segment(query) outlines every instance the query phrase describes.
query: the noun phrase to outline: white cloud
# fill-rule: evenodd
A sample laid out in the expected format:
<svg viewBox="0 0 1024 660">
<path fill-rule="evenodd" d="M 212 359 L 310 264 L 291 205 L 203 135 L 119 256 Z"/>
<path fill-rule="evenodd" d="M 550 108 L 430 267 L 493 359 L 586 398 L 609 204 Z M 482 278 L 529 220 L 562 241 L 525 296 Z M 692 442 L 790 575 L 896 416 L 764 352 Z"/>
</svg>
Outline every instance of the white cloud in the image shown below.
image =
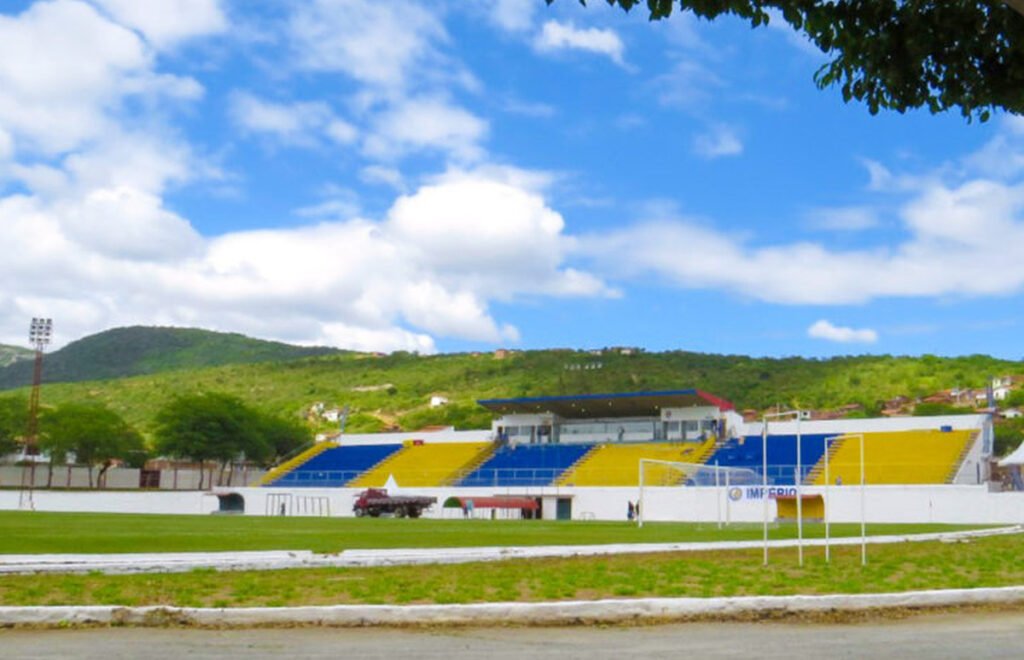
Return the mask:
<svg viewBox="0 0 1024 660">
<path fill-rule="evenodd" d="M 846 232 L 861 231 L 879 226 L 879 220 L 874 209 L 862 206 L 854 206 L 850 207 L 813 209 L 806 216 L 809 225 L 815 228 L 830 231 L 842 231 Z"/>
<path fill-rule="evenodd" d="M 329 198 L 322 202 L 297 209 L 294 214 L 303 218 L 311 218 L 321 220 L 347 220 L 360 215 L 361 209 L 358 196 L 354 191 L 343 189 L 334 189 L 329 193 Z"/>
<path fill-rule="evenodd" d="M 535 0 L 494 0 L 490 9 L 489 19 L 502 29 L 509 32 L 522 32 L 532 28 L 535 11 L 539 3 Z"/>
<path fill-rule="evenodd" d="M 557 109 L 552 105 L 540 102 L 531 102 L 510 98 L 503 104 L 502 109 L 507 112 L 524 116 L 538 118 L 549 118 L 557 115 Z"/>
<path fill-rule="evenodd" d="M 364 143 L 364 152 L 371 157 L 385 160 L 397 158 L 415 150 L 427 150 L 445 153 L 460 161 L 474 161 L 482 157 L 483 152 L 478 143 L 487 135 L 488 123 L 473 114 L 439 97 L 419 97 L 404 100 L 376 115 L 373 121 L 373 126 Z"/>
<path fill-rule="evenodd" d="M 567 49 L 578 50 L 607 56 L 614 62 L 620 65 L 624 64 L 623 56 L 625 48 L 624 44 L 616 32 L 610 29 L 588 28 L 578 28 L 572 23 L 564 23 L 553 20 L 545 22 L 540 32 L 534 40 L 534 48 L 540 52 L 554 52 Z"/>
<path fill-rule="evenodd" d="M 433 351 L 435 335 L 499 343 L 517 340 L 518 330 L 493 318 L 490 302 L 526 296 L 597 296 L 609 293 L 597 277 L 565 266 L 572 240 L 564 234 L 564 221 L 538 194 L 484 174 L 451 172 L 442 179 L 399 199 L 381 221 L 342 216 L 344 196 L 338 194 L 301 214 L 322 220 L 317 224 L 288 229 L 233 232 L 209 239 L 200 238 L 184 219 L 163 207 L 158 197 L 133 188 L 95 189 L 78 199 L 67 195 L 51 202 L 25 195 L 0 199 L 0 230 L 12 239 L 0 267 L 0 283 L 19 283 L 17 290 L 0 285 L 0 302 L 13 311 L 0 319 L 0 342 L 23 331 L 18 320 L 42 310 L 60 320 L 63 336 L 74 337 L 108 326 L 130 323 L 200 325 L 307 343 L 327 342 L 359 349 Z"/>
<path fill-rule="evenodd" d="M 230 111 L 232 118 L 242 129 L 250 133 L 271 135 L 283 143 L 294 146 L 313 146 L 321 142 L 321 137 L 325 136 L 335 143 L 350 144 L 356 140 L 357 132 L 354 126 L 336 116 L 326 103 L 316 102 L 278 103 L 262 99 L 245 92 L 237 92 L 231 98 Z"/>
<path fill-rule="evenodd" d="M 671 70 L 654 78 L 650 85 L 661 105 L 691 110 L 709 105 L 717 91 L 726 86 L 724 80 L 699 61 L 688 59 L 680 59 L 673 64 Z"/>
<path fill-rule="evenodd" d="M 107 11 L 116 21 L 141 32 L 149 42 L 158 48 L 169 48 L 187 39 L 223 33 L 229 25 L 218 0 L 144 0 L 92 0 Z"/>
<path fill-rule="evenodd" d="M 194 99 L 202 88 L 193 80 L 154 72 L 153 55 L 136 34 L 106 19 L 89 5 L 70 0 L 33 4 L 21 14 L 12 17 L 0 16 L 0 125 L 18 141 L 19 148 L 30 145 L 49 154 L 66 152 L 91 139 L 101 138 L 116 127 L 109 114 L 126 96 L 137 95 Z"/>
<path fill-rule="evenodd" d="M 987 296 L 1012 294 L 1024 290 L 1024 264 L 1018 256 L 1024 252 L 1024 184 L 1010 185 L 979 179 L 951 187 L 924 180 L 898 213 L 908 237 L 903 242 L 887 247 L 836 250 L 815 242 L 787 242 L 757 245 L 750 239 L 729 235 L 683 218 L 663 218 L 605 234 L 580 238 L 580 251 L 599 264 L 598 271 L 627 278 L 656 275 L 679 287 L 727 290 L 758 300 L 786 304 L 840 305 L 862 303 L 885 297 Z"/>
<path fill-rule="evenodd" d="M 731 127 L 724 125 L 718 125 L 710 128 L 707 132 L 697 135 L 694 141 L 694 151 L 697 155 L 709 159 L 738 155 L 743 152 L 743 143 Z"/>
<path fill-rule="evenodd" d="M 819 320 L 808 328 L 807 333 L 809 337 L 840 343 L 875 343 L 878 339 L 878 333 L 872 329 L 856 329 L 848 327 L 837 326 L 826 320 Z"/>
<path fill-rule="evenodd" d="M 389 186 L 400 192 L 405 190 L 405 184 L 403 176 L 399 170 L 395 168 L 378 165 L 371 165 L 363 168 L 359 174 L 361 180 L 367 183 L 374 184 L 381 184 Z"/>
<path fill-rule="evenodd" d="M 299 66 L 309 70 L 342 72 L 363 83 L 385 89 L 400 91 L 410 85 L 413 73 L 425 62 L 439 58 L 435 45 L 448 39 L 447 32 L 437 17 L 417 3 L 395 0 L 380 2 L 369 0 L 316 0 L 303 4 L 291 17 L 289 31 L 299 58 Z"/>
<path fill-rule="evenodd" d="M 14 145 L 13 140 L 9 134 L 0 127 L 0 161 L 4 161 L 13 158 L 14 154 Z"/>
<path fill-rule="evenodd" d="M 127 186 L 110 189 L 96 189 L 77 203 L 57 206 L 54 210 L 64 218 L 61 223 L 66 237 L 93 254 L 117 258 L 147 260 L 165 260 L 178 259 L 196 254 L 201 246 L 200 237 L 186 220 L 163 208 L 161 198 Z"/>
</svg>

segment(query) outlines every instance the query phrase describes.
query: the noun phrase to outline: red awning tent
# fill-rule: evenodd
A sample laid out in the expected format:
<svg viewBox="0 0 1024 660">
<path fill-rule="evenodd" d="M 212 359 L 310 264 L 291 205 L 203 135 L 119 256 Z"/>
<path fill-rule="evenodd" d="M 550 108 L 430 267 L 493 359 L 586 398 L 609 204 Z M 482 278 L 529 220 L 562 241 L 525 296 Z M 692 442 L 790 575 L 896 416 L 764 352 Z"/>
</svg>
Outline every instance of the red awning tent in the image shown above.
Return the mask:
<svg viewBox="0 0 1024 660">
<path fill-rule="evenodd" d="M 539 505 L 535 498 L 515 496 L 452 496 L 445 500 L 443 508 L 459 508 L 464 509 L 468 508 L 470 502 L 472 502 L 472 508 L 477 509 L 491 508 L 496 509 L 515 509 L 532 511 L 539 509 Z"/>
</svg>

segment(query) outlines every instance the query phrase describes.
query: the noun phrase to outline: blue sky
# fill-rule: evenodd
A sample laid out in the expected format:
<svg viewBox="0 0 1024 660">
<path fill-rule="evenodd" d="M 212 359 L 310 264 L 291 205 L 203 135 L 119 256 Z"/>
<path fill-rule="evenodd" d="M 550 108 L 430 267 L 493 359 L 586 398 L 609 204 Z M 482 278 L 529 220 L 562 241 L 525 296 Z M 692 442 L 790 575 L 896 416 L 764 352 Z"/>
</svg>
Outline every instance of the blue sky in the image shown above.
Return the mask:
<svg viewBox="0 0 1024 660">
<path fill-rule="evenodd" d="M 597 2 L 585 10 L 572 0 L 388 1 L 56 0 L 5 3 L 0 15 L 0 227 L 5 243 L 0 264 L 0 342 L 22 344 L 30 316 L 53 316 L 59 345 L 99 330 L 129 324 L 196 326 L 294 342 L 370 350 L 447 351 L 621 345 L 759 355 L 986 353 L 1018 360 L 1024 282 L 1024 120 L 1002 115 L 984 125 L 924 112 L 869 114 L 864 106 L 843 103 L 838 89 L 817 90 L 811 78 L 826 59 L 779 21 L 756 31 L 736 19 L 707 23 L 682 14 L 656 24 Z"/>
</svg>

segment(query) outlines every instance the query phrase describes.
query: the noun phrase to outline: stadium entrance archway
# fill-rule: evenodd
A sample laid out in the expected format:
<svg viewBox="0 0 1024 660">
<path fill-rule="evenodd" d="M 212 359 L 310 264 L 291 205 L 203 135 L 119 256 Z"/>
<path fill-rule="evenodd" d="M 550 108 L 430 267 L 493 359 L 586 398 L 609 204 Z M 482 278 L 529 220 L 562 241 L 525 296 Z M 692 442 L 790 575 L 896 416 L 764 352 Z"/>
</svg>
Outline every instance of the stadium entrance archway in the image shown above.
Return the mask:
<svg viewBox="0 0 1024 660">
<path fill-rule="evenodd" d="M 223 514 L 245 514 L 245 501 L 243 496 L 238 493 L 225 493 L 217 495 L 219 502 L 219 507 L 217 512 Z"/>
</svg>

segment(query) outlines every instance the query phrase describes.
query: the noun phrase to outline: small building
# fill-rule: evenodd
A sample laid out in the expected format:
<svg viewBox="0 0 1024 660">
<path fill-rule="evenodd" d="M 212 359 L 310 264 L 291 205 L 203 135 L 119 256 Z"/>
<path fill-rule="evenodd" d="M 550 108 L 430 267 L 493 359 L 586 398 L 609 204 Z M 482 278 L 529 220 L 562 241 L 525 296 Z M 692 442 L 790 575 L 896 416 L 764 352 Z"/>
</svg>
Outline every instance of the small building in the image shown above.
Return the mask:
<svg viewBox="0 0 1024 660">
<path fill-rule="evenodd" d="M 429 406 L 431 408 L 436 408 L 444 406 L 449 403 L 449 398 L 439 395 L 434 395 L 430 397 Z"/>
<path fill-rule="evenodd" d="M 710 436 L 727 437 L 743 424 L 743 418 L 736 413 L 731 403 L 700 390 L 691 389 L 669 391 L 534 397 L 482 400 L 478 403 L 496 415 L 491 427 L 495 438 L 510 444 L 521 444 L 677 441 L 698 441 Z"/>
</svg>

